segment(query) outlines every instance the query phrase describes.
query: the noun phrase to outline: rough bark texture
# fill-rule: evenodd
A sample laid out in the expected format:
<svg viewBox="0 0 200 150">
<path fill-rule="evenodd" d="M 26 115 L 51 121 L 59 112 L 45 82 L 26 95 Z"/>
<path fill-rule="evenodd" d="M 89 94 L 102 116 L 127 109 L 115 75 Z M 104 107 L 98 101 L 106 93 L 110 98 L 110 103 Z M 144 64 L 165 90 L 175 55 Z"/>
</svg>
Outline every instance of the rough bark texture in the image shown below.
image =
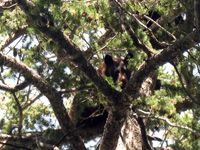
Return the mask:
<svg viewBox="0 0 200 150">
<path fill-rule="evenodd" d="M 121 129 L 121 132 L 119 137 L 118 142 L 116 149 L 117 150 L 124 150 L 122 149 L 131 150 L 142 150 L 143 146 L 143 143 L 141 131 L 140 127 L 137 121 L 133 115 L 132 114 L 131 115 L 132 111 L 130 111 L 128 116 Z"/>
<path fill-rule="evenodd" d="M 69 132 L 75 129 L 75 127 L 71 121 L 68 115 L 65 107 L 63 103 L 62 99 L 60 95 L 55 89 L 50 86 L 46 80 L 31 70 L 30 71 L 29 67 L 18 61 L 7 56 L 3 54 L 0 54 L 0 64 L 1 66 L 4 65 L 11 68 L 15 71 L 20 73 L 25 77 L 26 81 L 27 81 L 32 84 L 36 87 L 47 97 L 51 104 L 54 112 L 60 124 L 60 125 L 64 132 L 65 133 Z M 71 142 L 71 143 L 75 149 L 84 149 L 84 145 L 78 133 L 79 132 L 74 132 L 69 139 Z"/>
</svg>

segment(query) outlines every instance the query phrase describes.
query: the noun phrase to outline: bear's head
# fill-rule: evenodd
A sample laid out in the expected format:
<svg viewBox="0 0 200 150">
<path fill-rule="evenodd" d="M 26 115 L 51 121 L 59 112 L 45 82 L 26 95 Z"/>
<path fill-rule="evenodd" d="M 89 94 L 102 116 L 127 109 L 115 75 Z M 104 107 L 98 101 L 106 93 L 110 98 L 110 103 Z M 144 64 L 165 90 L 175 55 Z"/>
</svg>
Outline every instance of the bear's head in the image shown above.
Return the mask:
<svg viewBox="0 0 200 150">
<path fill-rule="evenodd" d="M 122 88 L 124 87 L 130 78 L 131 74 L 131 71 L 127 68 L 128 64 L 128 60 L 131 58 L 133 58 L 133 54 L 129 53 L 126 57 L 125 59 L 116 58 L 112 58 L 112 56 L 108 55 L 106 55 L 104 61 L 99 68 L 98 71 L 101 75 L 105 75 L 112 78 L 114 82 L 115 83 L 122 82 Z"/>
</svg>

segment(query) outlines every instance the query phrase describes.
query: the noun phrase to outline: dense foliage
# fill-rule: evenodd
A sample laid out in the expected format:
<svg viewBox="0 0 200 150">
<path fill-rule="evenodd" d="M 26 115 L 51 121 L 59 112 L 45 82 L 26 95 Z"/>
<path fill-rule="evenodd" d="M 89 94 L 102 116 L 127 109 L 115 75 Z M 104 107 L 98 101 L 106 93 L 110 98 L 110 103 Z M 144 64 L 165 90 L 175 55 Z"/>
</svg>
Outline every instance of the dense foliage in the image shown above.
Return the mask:
<svg viewBox="0 0 200 150">
<path fill-rule="evenodd" d="M 22 0 L 0 1 L 0 46 L 1 54 L 0 63 L 1 67 L 0 76 L 0 139 L 1 149 L 52 149 L 54 144 L 61 149 L 78 149 L 73 144 L 73 140 L 70 136 L 76 133 L 79 138 L 87 145 L 91 145 L 91 141 L 95 141 L 95 146 L 87 146 L 88 149 L 102 149 L 100 138 L 106 135 L 108 129 L 103 130 L 108 113 L 118 106 L 107 93 L 115 90 L 119 93 L 128 92 L 121 97 L 129 100 L 128 107 L 120 108 L 120 110 L 131 109 L 134 117 L 143 118 L 146 133 L 143 137 L 148 135 L 151 147 L 153 140 L 149 138 L 157 135 L 157 147 L 168 147 L 186 150 L 195 150 L 200 148 L 200 142 L 199 109 L 200 105 L 199 94 L 200 55 L 199 48 L 200 38 L 194 40 L 189 34 L 199 29 L 198 15 L 194 14 L 199 3 L 194 0 L 110 0 L 87 0 L 35 0 L 29 1 Z M 124 59 L 128 53 L 132 53 L 134 57 L 129 60 L 128 68 L 132 71 L 131 85 L 121 89 L 121 81 L 117 84 L 113 82 L 112 78 L 103 75 L 103 80 L 97 72 L 94 77 L 90 77 L 93 72 L 90 67 L 86 68 L 81 64 L 85 59 L 97 71 L 107 53 L 113 57 Z M 152 73 L 154 77 L 152 83 L 154 88 L 150 90 L 152 94 L 148 95 L 148 90 L 139 92 L 139 88 L 147 89 L 144 82 Z M 138 78 L 137 74 L 144 65 L 149 65 L 147 73 Z M 59 111 L 65 116 L 66 111 L 70 119 L 61 125 L 62 120 Z M 83 53 L 84 59 L 79 59 L 80 53 L 73 53 L 74 49 Z M 174 53 L 167 53 L 177 45 Z M 66 36 L 65 41 L 60 37 L 61 33 Z M 63 129 L 67 123 L 68 130 Z M 63 104 L 65 109 L 58 107 Z M 101 83 L 107 83 L 100 87 Z M 129 90 L 133 90 L 130 96 Z M 127 114 L 123 118 L 128 119 Z M 55 100 L 59 101 L 57 106 Z M 90 124 L 91 120 L 96 120 Z"/>
</svg>

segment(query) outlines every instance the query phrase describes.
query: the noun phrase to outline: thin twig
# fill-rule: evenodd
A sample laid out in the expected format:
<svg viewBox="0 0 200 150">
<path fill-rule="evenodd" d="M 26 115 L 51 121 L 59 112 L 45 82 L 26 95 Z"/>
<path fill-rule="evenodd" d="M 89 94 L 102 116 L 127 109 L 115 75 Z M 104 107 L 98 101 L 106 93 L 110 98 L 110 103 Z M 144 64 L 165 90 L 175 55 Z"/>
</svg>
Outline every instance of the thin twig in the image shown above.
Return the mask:
<svg viewBox="0 0 200 150">
<path fill-rule="evenodd" d="M 139 24 L 146 29 L 153 35 L 153 34 L 150 28 L 149 28 L 138 19 L 135 14 L 128 11 L 118 2 L 117 3 L 120 8 L 121 9 L 127 14 L 135 19 L 138 24 Z M 148 20 L 149 20 L 155 24 L 170 36 L 175 40 L 176 40 L 176 38 L 173 34 L 168 31 L 163 27 L 151 18 L 145 15 L 142 16 L 147 19 Z M 156 40 L 157 42 L 157 39 Z"/>
<path fill-rule="evenodd" d="M 146 115 L 139 115 L 139 117 L 144 118 L 152 118 L 162 120 L 164 121 L 169 125 L 173 127 L 181 128 L 182 129 L 187 130 L 199 136 L 200 136 L 200 133 L 198 131 L 194 130 L 191 128 L 185 126 L 174 124 L 176 123 L 171 123 L 169 119 L 165 118 L 160 116 L 148 115 L 150 113 L 146 112 L 142 111 L 144 110 L 137 110 L 140 112 Z M 138 114 L 133 114 L 136 115 Z"/>
<path fill-rule="evenodd" d="M 35 98 L 31 99 L 29 100 L 31 101 L 27 101 L 22 107 L 22 110 L 25 110 L 26 109 L 31 105 L 42 96 L 44 95 L 41 93 L 39 93 Z"/>
<path fill-rule="evenodd" d="M 164 31 L 175 40 L 177 40 L 175 36 L 171 33 L 168 31 L 163 27 L 151 18 L 145 15 L 143 15 L 145 18 L 149 20 L 155 24 Z"/>
</svg>

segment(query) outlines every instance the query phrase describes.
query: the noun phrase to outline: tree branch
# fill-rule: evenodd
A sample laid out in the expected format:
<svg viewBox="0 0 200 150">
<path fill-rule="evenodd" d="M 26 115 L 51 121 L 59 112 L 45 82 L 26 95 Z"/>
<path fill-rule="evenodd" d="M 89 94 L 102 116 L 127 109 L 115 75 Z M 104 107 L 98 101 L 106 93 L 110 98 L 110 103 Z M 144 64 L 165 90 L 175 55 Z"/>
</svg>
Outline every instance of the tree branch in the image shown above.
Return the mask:
<svg viewBox="0 0 200 150">
<path fill-rule="evenodd" d="M 192 47 L 196 44 L 200 42 L 200 35 L 195 31 L 194 31 L 190 33 L 183 38 L 172 45 L 164 49 L 162 52 L 158 53 L 151 57 L 147 60 L 143 62 L 139 68 L 132 73 L 132 75 L 128 83 L 124 89 L 123 88 L 123 93 L 126 93 L 126 95 L 131 96 L 133 100 L 139 96 L 138 93 L 140 87 L 143 82 L 148 76 L 151 72 L 153 72 L 160 66 L 166 63 L 166 62 L 170 62 L 185 51 Z"/>
<path fill-rule="evenodd" d="M 13 95 L 17 105 L 19 113 L 19 117 L 18 130 L 18 134 L 21 139 L 21 131 L 22 127 L 23 115 L 23 111 L 19 101 L 17 97 L 16 96 L 15 92 L 12 92 Z"/>
<path fill-rule="evenodd" d="M 0 47 L 0 51 L 1 51 L 11 43 L 15 40 L 22 35 L 26 34 L 27 32 L 27 30 L 28 26 L 24 26 L 19 29 L 9 33 L 9 36 L 1 43 Z"/>
<path fill-rule="evenodd" d="M 97 44 L 101 47 L 99 51 L 101 51 L 107 46 L 107 42 L 109 41 L 113 41 L 112 40 L 115 36 L 116 34 L 110 29 L 106 30 L 106 32 L 97 40 Z M 90 47 L 85 51 L 83 52 L 85 57 L 87 58 L 85 59 L 89 59 L 93 54 L 92 48 Z"/>
<path fill-rule="evenodd" d="M 124 12 L 122 11 L 124 10 L 121 10 L 122 7 L 119 1 L 117 0 L 109 0 L 110 5 L 116 13 L 118 17 L 121 22 L 121 23 L 125 29 L 127 33 L 128 33 L 132 40 L 135 46 L 140 48 L 149 56 L 150 56 L 154 54 L 156 53 L 147 46 L 140 41 L 134 31 L 129 24 L 127 20 Z"/>
<path fill-rule="evenodd" d="M 117 1 L 115 2 L 119 4 L 118 5 L 122 11 L 132 17 L 137 23 L 148 31 L 150 35 L 150 38 L 154 39 L 152 40 L 155 41 L 158 46 L 159 44 L 159 47 L 163 47 L 163 48 L 169 45 L 170 44 L 168 44 L 164 42 L 162 42 L 162 43 L 158 41 L 158 40 L 153 33 L 151 29 L 152 28 L 149 28 L 138 19 L 135 14 L 128 11 L 118 2 Z M 160 28 L 175 40 L 176 40 L 176 38 L 173 34 L 168 31 L 163 27 L 151 18 L 145 15 L 143 15 L 143 17 L 152 22 Z"/>
<path fill-rule="evenodd" d="M 137 120 L 139 125 L 141 129 L 142 136 L 144 144 L 146 150 L 153 150 L 153 149 L 148 140 L 145 126 L 142 118 L 141 117 L 137 117 Z"/>
<path fill-rule="evenodd" d="M 58 92 L 61 94 L 68 93 L 78 92 L 90 89 L 95 88 L 94 86 L 81 86 L 83 87 L 69 89 L 62 89 Z"/>
<path fill-rule="evenodd" d="M 185 87 L 183 83 L 181 75 L 178 70 L 176 66 L 172 61 L 171 63 L 174 67 L 176 71 L 177 75 L 178 73 L 179 80 L 181 84 L 184 91 L 193 102 L 199 107 L 200 107 L 200 104 L 196 101 Z"/>
<path fill-rule="evenodd" d="M 117 146 L 118 140 L 121 130 L 121 128 L 126 118 L 128 110 L 128 108 L 127 108 L 122 105 L 117 107 L 116 106 L 111 108 L 104 130 L 103 135 L 100 146 L 99 150 L 107 150 L 107 149 L 111 150 L 115 150 L 115 149 Z M 118 100 L 116 97 L 116 101 Z"/>
<path fill-rule="evenodd" d="M 19 84 L 14 87 L 10 87 L 5 85 L 0 85 L 0 90 L 6 91 L 9 92 L 16 92 L 21 90 L 27 87 L 29 84 L 27 81 L 22 82 L 24 83 Z"/>
<path fill-rule="evenodd" d="M 11 58 L 3 54 L 0 54 L 0 65 L 4 65 L 12 69 L 13 70 L 22 74 L 26 80 L 28 82 L 32 84 L 40 90 L 40 92 L 44 94 L 48 99 L 50 101 L 51 105 L 61 127 L 64 132 L 65 133 L 69 132 L 75 128 L 68 115 L 65 107 L 62 101 L 62 99 L 60 95 L 56 90 L 50 86 L 46 80 L 31 70 L 29 67 L 13 58 Z M 85 149 L 85 147 L 77 132 L 73 132 L 75 133 L 69 137 L 71 138 L 69 140 L 73 147 L 78 150 L 79 149 Z"/>
<path fill-rule="evenodd" d="M 27 147 L 21 146 L 20 146 L 13 144 L 8 143 L 0 142 L 0 144 L 9 146 L 19 149 L 32 150 L 34 150 Z"/>
<path fill-rule="evenodd" d="M 26 109 L 31 105 L 43 95 L 41 92 L 40 94 L 39 94 L 33 99 L 29 101 L 28 101 L 22 106 L 22 110 L 25 110 Z"/>
<path fill-rule="evenodd" d="M 163 27 L 151 18 L 145 15 L 143 15 L 144 17 L 152 22 L 165 32 L 171 37 L 175 40 L 176 40 L 176 38 L 173 34 L 168 31 Z"/>
<path fill-rule="evenodd" d="M 2 6 L 0 6 L 0 13 L 2 13 L 6 10 L 11 10 L 15 8 L 17 4 L 17 3 L 14 2 L 13 4 L 13 1 L 9 0 L 7 2 L 6 0 Z"/>
<path fill-rule="evenodd" d="M 171 123 L 169 119 L 159 116 L 150 115 L 148 112 L 140 111 L 141 112 L 149 115 L 145 116 L 147 115 L 139 115 L 139 117 L 144 118 L 152 118 L 162 120 L 164 121 L 169 125 L 173 127 L 181 128 L 182 129 L 187 130 L 199 136 L 200 136 L 200 133 L 198 131 L 194 130 L 191 128 L 185 126 L 174 124 L 176 123 Z"/>
<path fill-rule="evenodd" d="M 194 0 L 194 10 L 195 22 L 197 31 L 199 32 L 200 28 L 200 1 L 198 0 Z"/>
<path fill-rule="evenodd" d="M 74 43 L 65 35 L 59 30 L 57 30 L 53 27 L 49 27 L 48 25 L 40 26 L 42 25 L 38 24 L 34 26 L 36 27 L 35 28 L 46 36 L 51 38 L 54 39 L 54 40 L 60 48 L 60 51 L 58 52 L 62 53 L 62 57 L 67 59 L 71 62 L 83 72 L 93 83 L 104 95 L 108 97 L 111 95 L 116 95 L 117 91 L 112 88 L 101 76 L 102 75 L 97 74 L 97 72 L 94 68 L 87 60 L 84 56 L 79 47 Z M 43 19 L 41 16 L 37 15 L 38 16 L 30 14 L 31 11 L 29 11 L 30 9 L 25 0 L 18 0 L 18 3 L 19 5 L 25 12 L 29 17 L 33 21 L 36 17 L 38 21 Z M 113 101 L 109 99 L 108 98 L 109 103 L 113 103 Z"/>
</svg>

